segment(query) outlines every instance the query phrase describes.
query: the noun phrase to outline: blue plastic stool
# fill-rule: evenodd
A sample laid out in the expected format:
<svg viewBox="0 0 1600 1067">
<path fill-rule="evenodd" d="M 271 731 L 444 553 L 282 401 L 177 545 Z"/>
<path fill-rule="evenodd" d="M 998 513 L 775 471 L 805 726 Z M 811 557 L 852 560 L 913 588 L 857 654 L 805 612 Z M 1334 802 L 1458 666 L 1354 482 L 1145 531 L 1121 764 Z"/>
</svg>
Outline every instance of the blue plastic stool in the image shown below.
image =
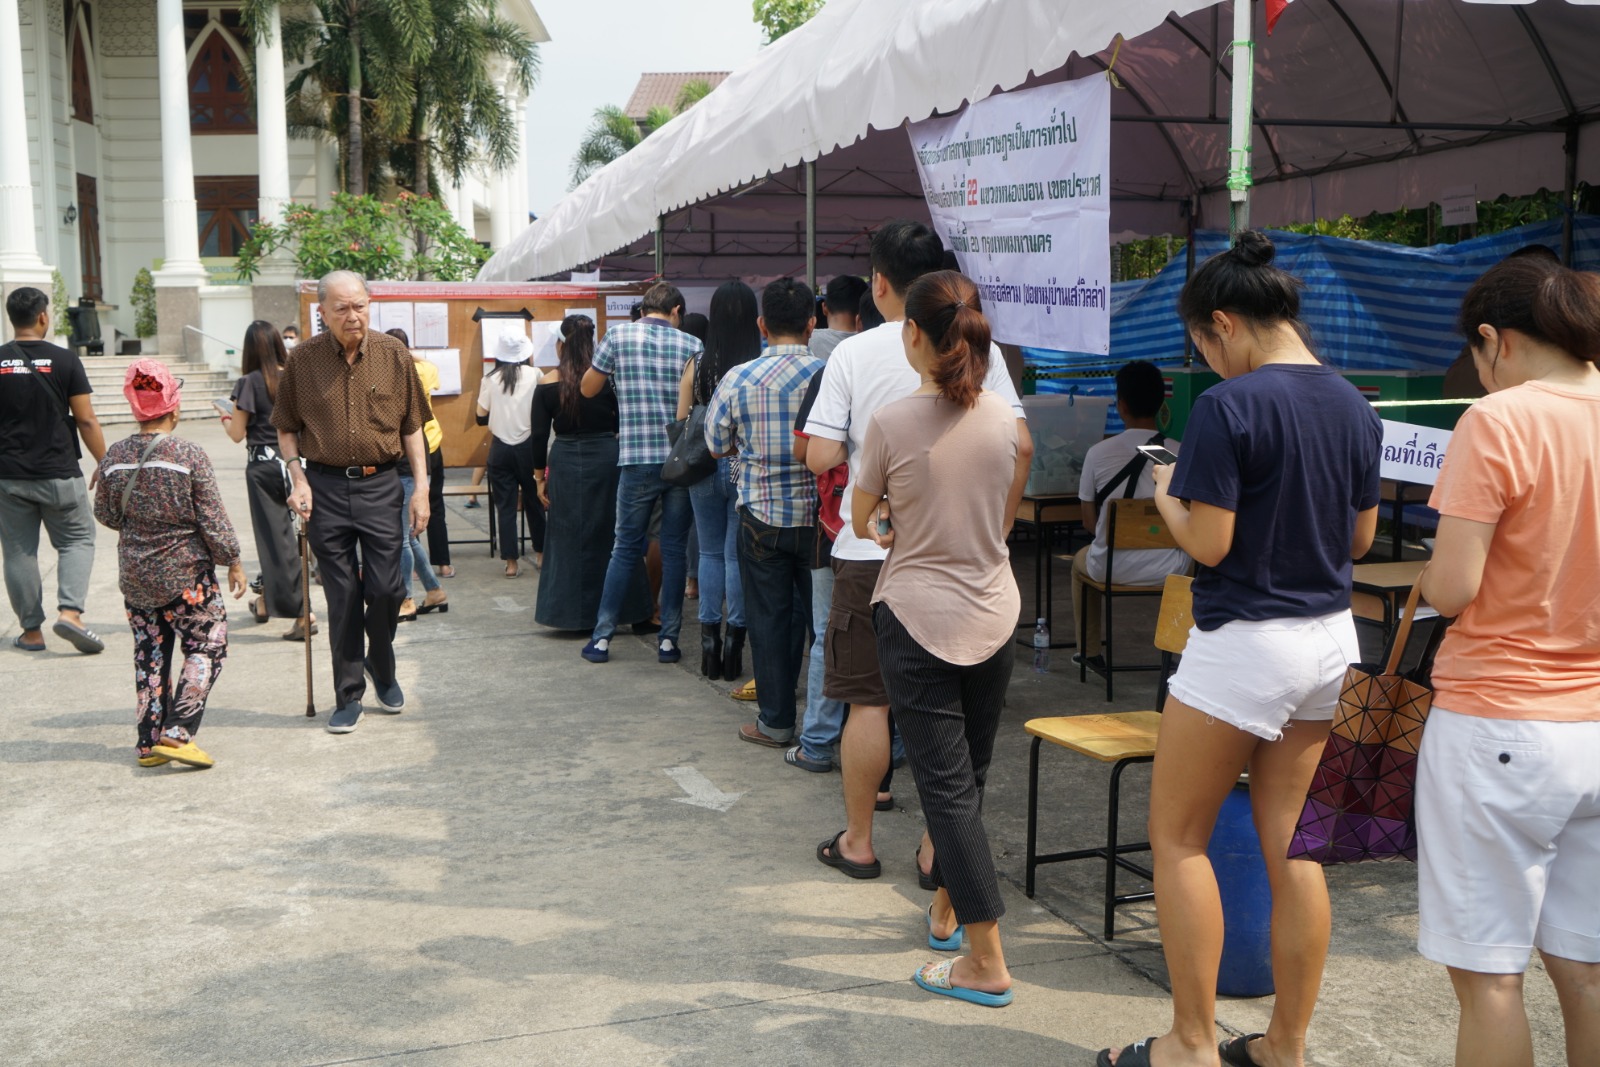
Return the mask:
<svg viewBox="0 0 1600 1067">
<path fill-rule="evenodd" d="M 1249 788 L 1242 784 L 1235 787 L 1225 799 L 1207 849 L 1219 886 L 1225 929 L 1224 945 L 1219 969 L 1217 991 L 1220 996 L 1257 997 L 1272 994 L 1275 989 L 1272 972 L 1270 927 L 1272 900 L 1263 854 L 1253 821 Z"/>
</svg>

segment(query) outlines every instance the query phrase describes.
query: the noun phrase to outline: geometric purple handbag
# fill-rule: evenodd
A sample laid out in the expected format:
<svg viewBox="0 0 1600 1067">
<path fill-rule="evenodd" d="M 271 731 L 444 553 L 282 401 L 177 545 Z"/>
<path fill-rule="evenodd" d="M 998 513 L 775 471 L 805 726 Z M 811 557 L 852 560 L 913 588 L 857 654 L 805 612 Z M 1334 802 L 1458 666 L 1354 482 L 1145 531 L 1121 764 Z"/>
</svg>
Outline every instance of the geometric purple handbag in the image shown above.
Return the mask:
<svg viewBox="0 0 1600 1067">
<path fill-rule="evenodd" d="M 1414 619 L 1420 588 L 1413 586 L 1384 671 L 1376 673 L 1361 665 L 1349 666 L 1331 732 L 1314 777 L 1288 853 L 1288 859 L 1310 859 L 1326 865 L 1398 858 L 1416 860 L 1416 837 L 1413 809 L 1418 750 L 1433 696 L 1431 690 L 1397 672 Z"/>
</svg>

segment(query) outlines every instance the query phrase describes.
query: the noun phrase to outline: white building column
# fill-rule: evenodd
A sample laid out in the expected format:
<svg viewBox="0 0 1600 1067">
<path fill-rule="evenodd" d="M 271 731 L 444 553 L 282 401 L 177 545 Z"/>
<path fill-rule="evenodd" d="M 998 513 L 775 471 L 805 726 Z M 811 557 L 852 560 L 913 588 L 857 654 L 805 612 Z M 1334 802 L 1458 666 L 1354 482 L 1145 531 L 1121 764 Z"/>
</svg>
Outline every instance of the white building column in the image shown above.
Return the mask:
<svg viewBox="0 0 1600 1067">
<path fill-rule="evenodd" d="M 157 298 L 158 352 L 174 356 L 183 353 L 184 326 L 199 327 L 201 321 L 199 290 L 205 282 L 205 270 L 199 259 L 197 213 L 191 145 L 186 46 L 183 22 L 182 0 L 157 0 L 157 35 L 164 230 L 164 266 L 153 275 Z"/>
<path fill-rule="evenodd" d="M 493 174 L 490 183 L 490 246 L 493 251 L 499 251 L 508 244 L 514 235 L 513 220 L 514 206 L 511 200 L 509 172 L 497 169 Z"/>
<path fill-rule="evenodd" d="M 49 293 L 51 286 L 51 269 L 39 257 L 35 226 L 28 144 L 18 0 L 0 0 L 0 144 L 10 149 L 0 152 L 0 298 L 20 287 L 33 286 Z M 0 315 L 0 327 L 8 340 L 11 335 L 10 322 Z"/>
<path fill-rule="evenodd" d="M 281 223 L 291 200 L 284 70 L 279 7 L 269 8 L 261 37 L 255 44 L 255 88 L 258 131 L 259 217 L 262 221 Z M 298 300 L 294 289 L 295 269 L 292 258 L 281 249 L 263 262 L 251 288 L 255 315 L 280 327 L 298 318 Z"/>
</svg>

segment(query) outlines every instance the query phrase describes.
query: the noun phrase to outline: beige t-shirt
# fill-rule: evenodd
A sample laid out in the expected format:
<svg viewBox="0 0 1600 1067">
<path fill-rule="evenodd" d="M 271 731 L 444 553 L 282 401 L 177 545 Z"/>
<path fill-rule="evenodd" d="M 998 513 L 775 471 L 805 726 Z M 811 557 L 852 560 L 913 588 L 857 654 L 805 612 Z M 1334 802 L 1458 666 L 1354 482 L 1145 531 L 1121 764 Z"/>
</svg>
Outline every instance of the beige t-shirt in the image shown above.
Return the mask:
<svg viewBox="0 0 1600 1067">
<path fill-rule="evenodd" d="M 1018 446 L 1017 418 L 1008 402 L 985 390 L 972 410 L 931 395 L 913 395 L 880 408 L 868 429 L 860 456 L 856 486 L 865 492 L 889 498 L 895 539 L 877 583 L 873 603 L 886 603 L 913 638 L 931 654 L 951 664 L 966 666 L 986 661 L 1013 638 L 1021 603 L 1005 539 L 1007 498 L 1014 475 Z"/>
</svg>

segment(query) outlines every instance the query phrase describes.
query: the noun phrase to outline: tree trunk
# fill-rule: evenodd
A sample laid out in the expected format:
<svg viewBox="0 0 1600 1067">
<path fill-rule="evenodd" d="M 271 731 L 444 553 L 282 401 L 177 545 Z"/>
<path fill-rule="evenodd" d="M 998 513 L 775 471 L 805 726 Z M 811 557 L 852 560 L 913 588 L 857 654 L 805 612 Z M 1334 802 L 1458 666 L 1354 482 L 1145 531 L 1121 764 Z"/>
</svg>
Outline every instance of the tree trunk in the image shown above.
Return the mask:
<svg viewBox="0 0 1600 1067">
<path fill-rule="evenodd" d="M 426 107 L 419 87 L 418 97 L 415 108 L 412 133 L 414 146 L 414 192 L 420 197 L 431 196 L 430 189 L 428 149 L 426 123 Z"/>
<path fill-rule="evenodd" d="M 348 156 L 346 179 L 347 191 L 356 196 L 365 195 L 366 187 L 362 131 L 362 85 L 360 32 L 357 22 L 359 11 L 355 3 L 348 6 L 349 21 L 350 71 L 348 81 L 348 105 L 347 134 Z"/>
</svg>

